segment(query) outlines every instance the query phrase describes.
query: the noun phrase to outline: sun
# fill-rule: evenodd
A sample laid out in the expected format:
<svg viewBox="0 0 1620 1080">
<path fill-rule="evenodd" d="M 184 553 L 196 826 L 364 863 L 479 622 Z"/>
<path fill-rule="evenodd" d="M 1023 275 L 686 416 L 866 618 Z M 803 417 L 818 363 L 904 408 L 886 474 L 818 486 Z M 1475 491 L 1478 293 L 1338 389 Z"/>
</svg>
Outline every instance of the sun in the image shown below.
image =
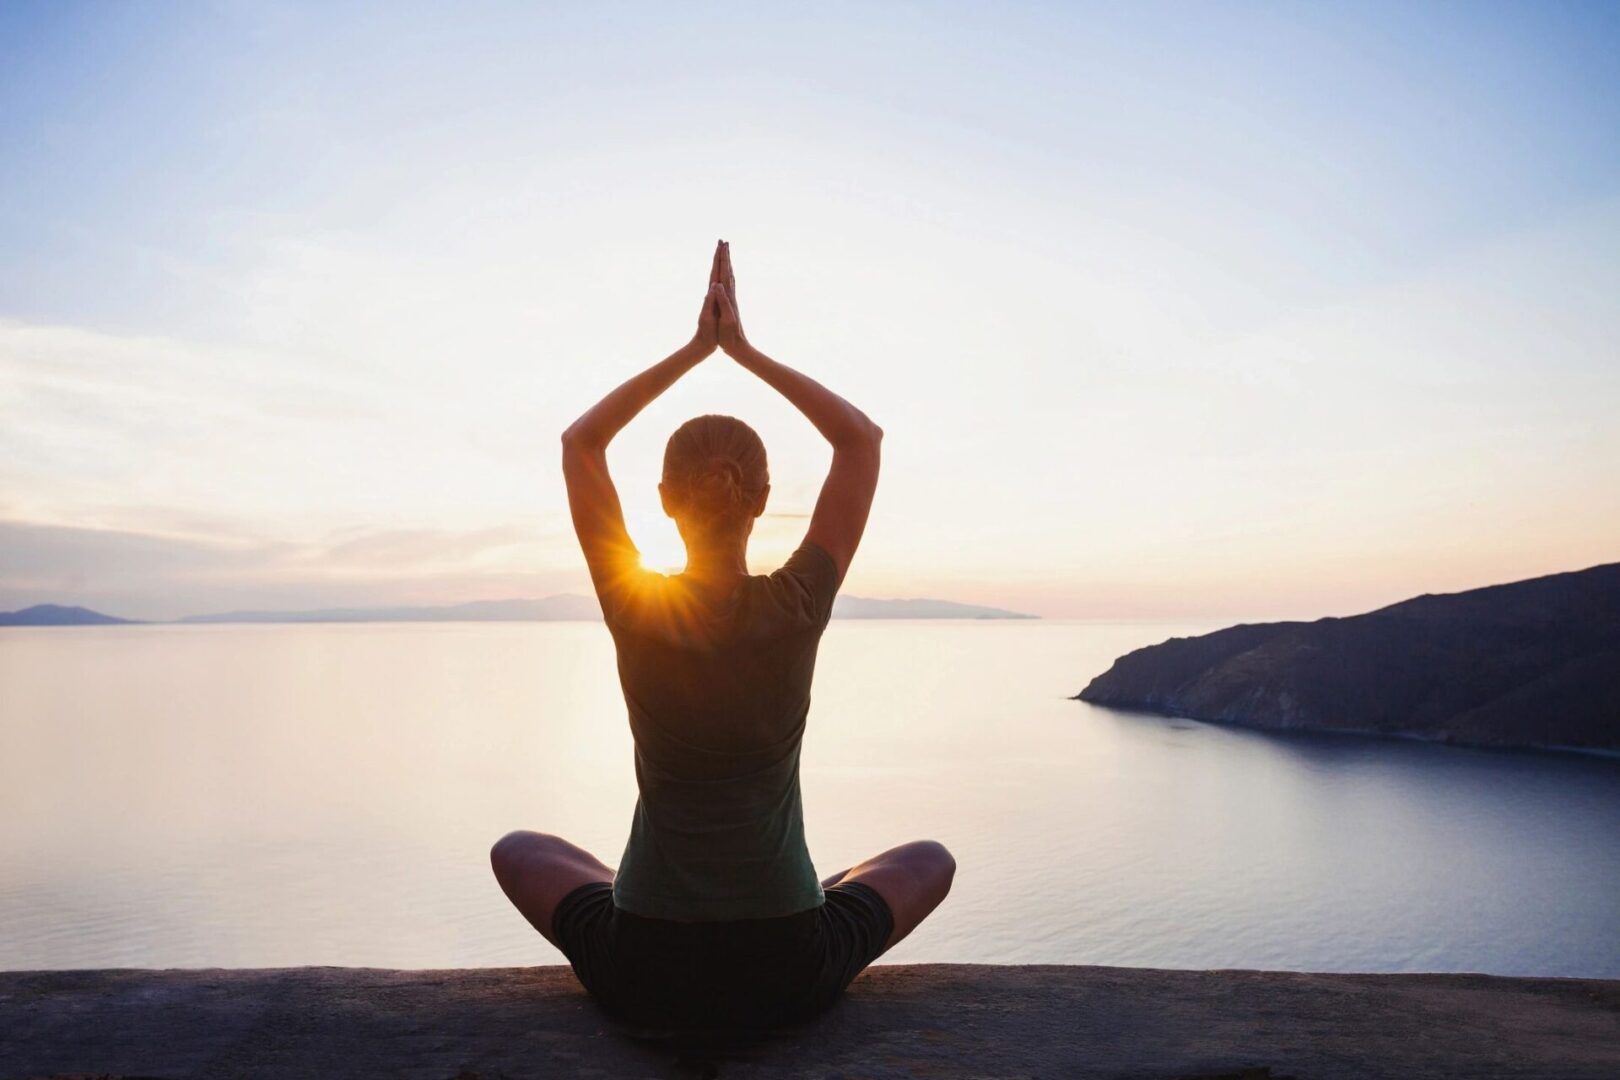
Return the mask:
<svg viewBox="0 0 1620 1080">
<path fill-rule="evenodd" d="M 666 518 L 658 522 L 647 522 L 635 530 L 634 538 L 640 554 L 642 568 L 665 574 L 680 573 L 685 567 L 687 559 L 685 547 L 672 522 Z"/>
</svg>

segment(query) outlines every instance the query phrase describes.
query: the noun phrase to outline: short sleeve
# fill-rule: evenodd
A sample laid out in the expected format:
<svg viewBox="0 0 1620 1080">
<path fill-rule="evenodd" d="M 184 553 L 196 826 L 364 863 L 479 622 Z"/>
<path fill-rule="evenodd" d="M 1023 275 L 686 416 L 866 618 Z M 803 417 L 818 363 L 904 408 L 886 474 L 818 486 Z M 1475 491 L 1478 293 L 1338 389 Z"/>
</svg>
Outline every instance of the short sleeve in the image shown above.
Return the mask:
<svg viewBox="0 0 1620 1080">
<path fill-rule="evenodd" d="M 814 542 L 804 541 L 783 566 L 769 577 L 779 592 L 784 606 L 796 613 L 802 620 L 817 628 L 823 628 L 830 619 L 834 601 L 841 579 L 839 568 L 830 553 Z"/>
<path fill-rule="evenodd" d="M 637 622 L 644 617 L 644 610 L 660 592 L 667 579 L 662 575 L 636 565 L 626 565 L 616 572 L 604 576 L 595 591 L 605 620 L 610 628 Z"/>
</svg>

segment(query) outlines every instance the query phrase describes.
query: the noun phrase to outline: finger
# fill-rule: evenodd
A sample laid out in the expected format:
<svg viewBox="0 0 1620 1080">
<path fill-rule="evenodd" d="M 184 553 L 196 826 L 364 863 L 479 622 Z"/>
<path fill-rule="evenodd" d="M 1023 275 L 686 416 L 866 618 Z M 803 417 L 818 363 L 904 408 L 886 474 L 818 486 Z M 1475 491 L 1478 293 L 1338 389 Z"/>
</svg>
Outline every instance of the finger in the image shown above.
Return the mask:
<svg viewBox="0 0 1620 1080">
<path fill-rule="evenodd" d="M 729 243 L 723 243 L 722 275 L 719 279 L 734 291 L 735 280 L 732 267 Z"/>
<path fill-rule="evenodd" d="M 735 322 L 737 317 L 733 300 L 728 288 L 722 284 L 716 288 L 719 301 L 722 320 L 730 322 Z"/>
<path fill-rule="evenodd" d="M 710 282 L 714 283 L 723 280 L 724 252 L 724 241 L 717 241 L 716 247 L 712 261 L 711 268 Z"/>
</svg>

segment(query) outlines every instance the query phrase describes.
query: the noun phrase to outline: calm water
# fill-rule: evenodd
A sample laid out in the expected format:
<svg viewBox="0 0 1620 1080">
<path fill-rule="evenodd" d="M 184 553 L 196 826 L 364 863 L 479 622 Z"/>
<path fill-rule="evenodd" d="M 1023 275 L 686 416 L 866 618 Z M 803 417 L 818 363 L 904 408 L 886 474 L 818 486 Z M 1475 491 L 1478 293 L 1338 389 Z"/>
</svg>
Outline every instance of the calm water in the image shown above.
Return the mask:
<svg viewBox="0 0 1620 1080">
<path fill-rule="evenodd" d="M 1155 966 L 1482 972 L 1620 977 L 1620 762 L 1339 737 L 1279 737 L 1108 711 L 1064 699 L 1121 651 L 1207 626 L 1061 623 L 834 622 L 824 639 L 803 767 L 810 848 L 824 873 L 899 841 L 934 836 L 957 852 L 960 873 L 948 903 L 885 961 L 1072 962 Z M 606 631 L 597 624 L 431 625 L 137 628 L 0 631 L 0 968 L 328 964 L 418 967 L 549 963 L 561 960 L 506 904 L 486 868 L 488 844 L 514 826 L 560 832 L 616 862 L 634 803 L 631 751 Z"/>
</svg>

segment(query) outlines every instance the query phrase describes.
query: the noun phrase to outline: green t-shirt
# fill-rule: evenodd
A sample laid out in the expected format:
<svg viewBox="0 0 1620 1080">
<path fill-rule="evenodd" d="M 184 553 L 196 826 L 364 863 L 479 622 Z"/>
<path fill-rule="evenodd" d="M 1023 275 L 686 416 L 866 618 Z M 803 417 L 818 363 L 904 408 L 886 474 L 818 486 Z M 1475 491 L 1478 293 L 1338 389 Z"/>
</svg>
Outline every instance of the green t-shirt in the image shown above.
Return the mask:
<svg viewBox="0 0 1620 1080">
<path fill-rule="evenodd" d="M 630 574 L 601 601 L 612 634 L 634 742 L 639 795 L 629 839 L 613 886 L 616 906 L 639 915 L 687 922 L 774 917 L 818 907 L 824 899 L 805 841 L 798 766 L 818 643 L 830 617 L 839 582 L 838 566 L 826 549 L 806 540 L 774 574 L 745 576 L 727 596 L 705 596 L 681 575 Z"/>
</svg>

